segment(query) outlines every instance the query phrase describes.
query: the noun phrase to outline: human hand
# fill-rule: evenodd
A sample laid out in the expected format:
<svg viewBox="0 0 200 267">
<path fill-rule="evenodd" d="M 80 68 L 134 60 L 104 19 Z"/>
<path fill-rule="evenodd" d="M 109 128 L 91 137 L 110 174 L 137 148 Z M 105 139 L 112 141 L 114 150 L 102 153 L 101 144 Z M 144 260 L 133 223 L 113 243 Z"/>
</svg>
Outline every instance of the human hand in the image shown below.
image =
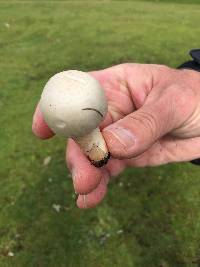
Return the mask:
<svg viewBox="0 0 200 267">
<path fill-rule="evenodd" d="M 109 150 L 111 154 L 111 158 L 106 166 L 98 169 L 91 164 L 74 141 L 69 139 L 66 156 L 67 163 L 72 175 L 75 190 L 79 195 L 77 201 L 78 208 L 87 208 L 96 206 L 105 196 L 108 182 L 111 177 L 119 174 L 125 167 L 130 166 L 136 167 L 153 166 L 174 162 L 188 161 L 200 157 L 200 74 L 191 70 L 177 70 L 159 65 L 133 64 L 122 64 L 104 70 L 96 71 L 90 73 L 100 82 L 105 91 L 106 96 L 108 100 L 108 113 L 100 128 L 101 128 Z M 33 132 L 39 137 L 43 139 L 49 138 L 54 135 L 43 120 L 42 115 L 37 106 L 33 120 Z"/>
</svg>

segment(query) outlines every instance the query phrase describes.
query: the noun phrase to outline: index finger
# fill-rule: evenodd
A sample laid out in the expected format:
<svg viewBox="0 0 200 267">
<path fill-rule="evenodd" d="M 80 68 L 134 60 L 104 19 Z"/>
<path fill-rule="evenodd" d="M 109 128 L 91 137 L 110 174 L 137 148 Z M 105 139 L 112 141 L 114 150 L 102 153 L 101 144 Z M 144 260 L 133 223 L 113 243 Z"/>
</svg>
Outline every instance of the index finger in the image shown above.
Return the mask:
<svg viewBox="0 0 200 267">
<path fill-rule="evenodd" d="M 33 116 L 32 130 L 34 134 L 38 137 L 42 139 L 46 139 L 50 138 L 55 135 L 54 134 L 53 132 L 48 126 L 44 119 L 42 114 L 40 110 L 39 103 L 38 104 L 36 108 L 35 112 Z"/>
</svg>

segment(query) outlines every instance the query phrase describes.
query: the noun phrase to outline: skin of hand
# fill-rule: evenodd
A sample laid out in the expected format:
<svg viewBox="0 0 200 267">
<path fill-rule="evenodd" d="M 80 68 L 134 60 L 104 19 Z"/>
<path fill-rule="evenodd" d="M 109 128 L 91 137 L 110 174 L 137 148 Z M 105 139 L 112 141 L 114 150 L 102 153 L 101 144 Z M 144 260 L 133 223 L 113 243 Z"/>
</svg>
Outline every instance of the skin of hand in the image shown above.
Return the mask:
<svg viewBox="0 0 200 267">
<path fill-rule="evenodd" d="M 200 157 L 200 73 L 192 70 L 177 70 L 162 65 L 126 63 L 98 71 L 90 72 L 101 84 L 105 91 L 106 96 L 108 100 L 108 112 L 106 117 L 100 127 L 108 147 L 111 154 L 111 158 L 106 166 L 102 168 L 97 168 L 92 165 L 81 151 L 78 145 L 71 139 L 68 140 L 66 156 L 67 164 L 72 174 L 75 191 L 78 195 L 77 204 L 79 208 L 90 208 L 95 206 L 103 200 L 107 190 L 107 185 L 111 177 L 117 175 L 129 166 L 135 167 L 156 166 L 173 162 L 177 162 L 188 161 Z M 37 107 L 33 118 L 33 133 L 40 138 L 45 139 L 52 137 L 54 134 L 48 127 L 42 117 L 39 107 Z"/>
</svg>

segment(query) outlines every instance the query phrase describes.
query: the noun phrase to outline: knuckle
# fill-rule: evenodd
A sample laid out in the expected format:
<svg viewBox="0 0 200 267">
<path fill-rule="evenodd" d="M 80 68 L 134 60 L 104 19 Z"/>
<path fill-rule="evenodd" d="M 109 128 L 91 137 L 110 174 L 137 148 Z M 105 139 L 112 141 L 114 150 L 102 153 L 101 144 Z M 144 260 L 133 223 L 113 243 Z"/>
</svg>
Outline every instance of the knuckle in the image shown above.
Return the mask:
<svg viewBox="0 0 200 267">
<path fill-rule="evenodd" d="M 151 64 L 152 68 L 152 70 L 159 73 L 164 73 L 162 74 L 166 73 L 171 72 L 173 69 L 165 65 L 159 64 Z"/>
<path fill-rule="evenodd" d="M 195 94 L 194 90 L 192 89 L 190 85 L 187 85 L 183 83 L 179 84 L 175 84 L 167 89 L 168 99 L 170 99 L 170 104 L 174 111 L 176 111 L 176 117 L 178 114 L 182 115 L 183 118 L 187 118 L 193 111 L 195 107 L 196 103 L 198 99 Z"/>
<path fill-rule="evenodd" d="M 135 124 L 135 123 L 142 129 L 147 133 L 153 138 L 155 137 L 156 131 L 159 127 L 159 125 L 156 118 L 154 114 L 149 111 L 142 111 L 142 110 L 137 113 L 134 114 L 134 113 L 130 115 L 130 119 L 131 119 L 133 124 Z"/>
</svg>

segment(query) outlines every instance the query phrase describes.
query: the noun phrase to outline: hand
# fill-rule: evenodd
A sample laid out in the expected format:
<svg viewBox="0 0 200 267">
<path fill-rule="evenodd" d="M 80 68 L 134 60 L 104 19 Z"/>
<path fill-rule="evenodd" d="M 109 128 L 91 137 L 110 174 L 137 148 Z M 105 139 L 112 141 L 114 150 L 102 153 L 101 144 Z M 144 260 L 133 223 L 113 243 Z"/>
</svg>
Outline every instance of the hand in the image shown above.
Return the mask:
<svg viewBox="0 0 200 267">
<path fill-rule="evenodd" d="M 71 139 L 69 140 L 66 157 L 68 166 L 72 173 L 73 181 L 75 190 L 79 195 L 77 201 L 78 207 L 83 208 L 95 207 L 104 197 L 107 189 L 107 184 L 111 176 L 117 175 L 127 166 L 139 167 L 148 166 L 154 166 L 174 162 L 188 161 L 200 157 L 200 73 L 190 70 L 176 70 L 165 66 L 157 65 L 129 64 L 122 64 L 103 70 L 89 73 L 94 76 L 103 86 L 108 102 L 108 113 L 101 126 L 102 131 L 112 157 L 106 166 L 99 169 L 94 167 L 83 154 L 77 144 Z M 33 121 L 33 132 L 39 137 L 43 139 L 49 138 L 54 135 L 43 120 L 41 113 L 37 106 Z"/>
</svg>

